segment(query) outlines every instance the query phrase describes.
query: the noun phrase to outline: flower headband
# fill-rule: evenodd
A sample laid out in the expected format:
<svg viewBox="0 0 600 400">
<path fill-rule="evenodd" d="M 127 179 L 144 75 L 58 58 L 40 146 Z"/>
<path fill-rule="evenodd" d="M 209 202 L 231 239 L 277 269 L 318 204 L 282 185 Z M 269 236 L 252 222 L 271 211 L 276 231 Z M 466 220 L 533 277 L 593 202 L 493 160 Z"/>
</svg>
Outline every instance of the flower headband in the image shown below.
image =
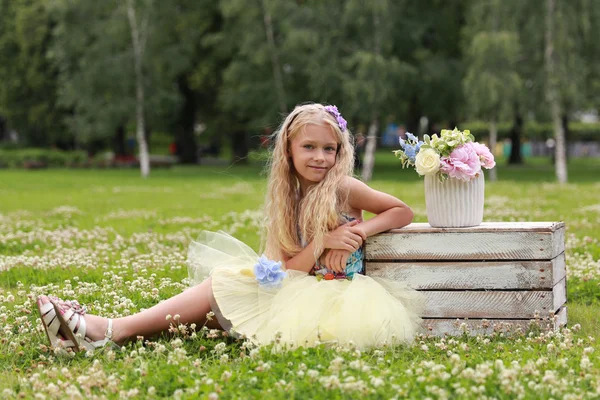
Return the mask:
<svg viewBox="0 0 600 400">
<path fill-rule="evenodd" d="M 330 113 L 332 116 L 336 118 L 338 125 L 342 132 L 346 131 L 347 126 L 347 122 L 341 115 L 336 105 L 329 105 L 331 106 L 326 106 L 324 107 L 326 111 Z"/>
</svg>

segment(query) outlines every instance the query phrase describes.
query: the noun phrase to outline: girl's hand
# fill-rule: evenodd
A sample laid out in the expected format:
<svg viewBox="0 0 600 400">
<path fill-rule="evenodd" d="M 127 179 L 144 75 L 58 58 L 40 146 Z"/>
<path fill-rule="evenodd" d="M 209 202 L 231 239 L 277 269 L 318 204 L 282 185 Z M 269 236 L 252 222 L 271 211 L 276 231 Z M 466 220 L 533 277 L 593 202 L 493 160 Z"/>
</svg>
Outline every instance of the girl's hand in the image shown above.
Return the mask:
<svg viewBox="0 0 600 400">
<path fill-rule="evenodd" d="M 354 220 L 340 226 L 326 235 L 325 234 L 324 247 L 327 249 L 332 249 L 345 250 L 350 252 L 354 252 L 360 248 L 367 237 L 364 231 L 360 228 L 356 226 L 359 222 L 358 220 Z"/>
<path fill-rule="evenodd" d="M 351 252 L 344 250 L 335 249 L 331 249 L 326 252 L 323 260 L 322 256 L 322 263 L 329 269 L 337 273 L 344 272 L 346 265 L 347 261 L 351 254 Z"/>
</svg>

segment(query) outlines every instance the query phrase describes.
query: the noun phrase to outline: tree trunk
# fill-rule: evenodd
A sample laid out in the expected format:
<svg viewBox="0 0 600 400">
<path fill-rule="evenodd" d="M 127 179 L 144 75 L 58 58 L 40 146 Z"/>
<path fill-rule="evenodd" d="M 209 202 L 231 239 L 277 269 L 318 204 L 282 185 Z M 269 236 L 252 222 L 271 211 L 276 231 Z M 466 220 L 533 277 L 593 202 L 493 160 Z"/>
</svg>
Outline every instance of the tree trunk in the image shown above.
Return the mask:
<svg viewBox="0 0 600 400">
<path fill-rule="evenodd" d="M 198 149 L 194 132 L 194 126 L 196 122 L 196 99 L 194 93 L 190 87 L 186 76 L 182 75 L 177 80 L 179 91 L 183 99 L 183 104 L 180 110 L 177 126 L 175 127 L 176 141 L 176 151 L 180 162 L 184 164 L 196 164 L 198 160 Z"/>
<path fill-rule="evenodd" d="M 490 122 L 490 136 L 489 140 L 490 150 L 493 154 L 495 151 L 496 146 L 497 142 L 497 124 L 495 118 L 493 118 Z M 490 181 L 492 181 L 492 182 L 497 180 L 497 175 L 496 168 L 493 168 L 489 170 L 489 174 L 488 176 Z"/>
<path fill-rule="evenodd" d="M 124 125 L 119 125 L 116 129 L 114 138 L 113 149 L 116 156 L 122 156 L 127 154 L 126 146 L 126 138 L 125 134 L 126 134 Z"/>
<path fill-rule="evenodd" d="M 142 33 L 138 29 L 135 8 L 132 0 L 128 0 L 127 5 L 128 17 L 131 30 L 135 72 L 136 84 L 136 137 L 138 142 L 141 176 L 145 178 L 149 176 L 150 168 L 148 148 L 145 136 L 145 115 L 143 78 L 142 61 L 145 44 L 146 35 L 145 28 Z M 145 26 L 145 20 L 142 26 Z"/>
<path fill-rule="evenodd" d="M 263 18 L 269 51 L 271 56 L 271 61 L 275 86 L 279 108 L 282 113 L 287 113 L 286 99 L 281 70 L 279 59 L 275 42 L 272 21 L 268 8 L 264 0 L 262 0 L 261 3 L 263 14 Z"/>
<path fill-rule="evenodd" d="M 514 117 L 514 121 L 513 126 L 510 133 L 511 145 L 511 149 L 510 156 L 508 162 L 510 164 L 522 164 L 523 160 L 521 150 L 521 142 L 523 126 L 523 119 L 519 110 L 516 106 Z"/>
<path fill-rule="evenodd" d="M 563 128 L 565 145 L 565 158 L 568 162 L 569 156 L 569 143 L 570 139 L 569 120 L 568 114 L 563 110 L 563 113 L 561 119 L 561 123 Z"/>
<path fill-rule="evenodd" d="M 6 128 L 6 121 L 1 115 L 0 117 L 0 142 L 7 140 L 8 140 L 8 131 Z"/>
<path fill-rule="evenodd" d="M 420 122 L 422 115 L 422 113 L 419 105 L 419 101 L 416 94 L 412 94 L 408 107 L 408 114 L 406 123 L 406 127 L 407 131 L 417 135 L 421 133 L 429 133 L 427 132 L 419 132 L 420 126 Z"/>
<path fill-rule="evenodd" d="M 366 143 L 365 153 L 363 162 L 362 175 L 362 180 L 365 182 L 369 182 L 371 179 L 374 166 L 375 158 L 375 153 L 377 142 L 378 123 L 377 116 L 373 115 L 369 128 Z"/>
<path fill-rule="evenodd" d="M 236 127 L 231 137 L 232 143 L 232 162 L 240 164 L 248 164 L 248 157 L 249 149 L 248 136 L 246 130 L 242 127 Z"/>
<path fill-rule="evenodd" d="M 375 159 L 375 152 L 377 145 L 377 135 L 379 124 L 377 111 L 372 111 L 371 120 L 366 141 L 365 155 L 363 161 L 362 178 L 364 182 L 369 182 L 372 177 Z M 381 53 L 381 40 L 379 32 L 380 21 L 378 12 L 374 11 L 373 14 L 373 49 L 375 54 L 379 56 Z M 378 109 L 376 104 L 372 104 L 373 110 L 377 110 Z"/>
<path fill-rule="evenodd" d="M 545 60 L 547 77 L 546 94 L 549 103 L 551 107 L 551 111 L 554 130 L 555 142 L 555 172 L 559 183 L 564 184 L 568 181 L 567 173 L 565 139 L 565 135 L 561 119 L 562 113 L 558 90 L 558 83 L 555 75 L 554 58 L 554 45 L 553 28 L 555 5 L 555 0 L 547 0 L 546 5 L 547 5 L 545 42 Z"/>
</svg>

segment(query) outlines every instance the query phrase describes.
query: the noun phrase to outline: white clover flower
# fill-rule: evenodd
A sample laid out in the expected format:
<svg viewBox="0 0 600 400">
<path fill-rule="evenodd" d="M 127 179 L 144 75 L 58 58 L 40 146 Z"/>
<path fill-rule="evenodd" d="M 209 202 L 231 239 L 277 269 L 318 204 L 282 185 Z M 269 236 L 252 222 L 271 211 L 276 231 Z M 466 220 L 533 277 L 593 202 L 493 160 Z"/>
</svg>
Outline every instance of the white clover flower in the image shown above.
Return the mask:
<svg viewBox="0 0 600 400">
<path fill-rule="evenodd" d="M 227 381 L 231 378 L 232 374 L 231 372 L 226 370 L 222 373 L 221 378 L 222 381 Z"/>
<path fill-rule="evenodd" d="M 313 378 L 313 379 L 319 376 L 319 371 L 311 369 L 310 369 L 306 371 L 308 378 Z"/>
<path fill-rule="evenodd" d="M 592 365 L 592 364 L 587 356 L 583 356 L 581 359 L 580 363 L 580 367 L 584 370 L 588 370 Z"/>
<path fill-rule="evenodd" d="M 376 377 L 372 376 L 370 380 L 371 385 L 375 387 L 379 387 L 383 385 L 385 383 L 384 380 L 379 377 Z"/>
</svg>

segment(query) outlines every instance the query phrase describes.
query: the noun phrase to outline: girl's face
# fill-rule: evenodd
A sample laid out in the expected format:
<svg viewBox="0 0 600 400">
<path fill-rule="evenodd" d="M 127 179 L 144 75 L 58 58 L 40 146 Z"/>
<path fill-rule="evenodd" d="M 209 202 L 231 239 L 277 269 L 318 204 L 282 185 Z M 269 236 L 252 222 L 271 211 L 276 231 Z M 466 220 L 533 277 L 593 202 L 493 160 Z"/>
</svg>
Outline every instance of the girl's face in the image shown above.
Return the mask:
<svg viewBox="0 0 600 400">
<path fill-rule="evenodd" d="M 293 165 L 300 183 L 301 189 L 304 193 L 308 187 L 317 183 L 323 180 L 329 170 L 335 165 L 338 146 L 336 138 L 331 127 L 312 124 L 307 124 L 290 143 L 290 151 Z"/>
</svg>

